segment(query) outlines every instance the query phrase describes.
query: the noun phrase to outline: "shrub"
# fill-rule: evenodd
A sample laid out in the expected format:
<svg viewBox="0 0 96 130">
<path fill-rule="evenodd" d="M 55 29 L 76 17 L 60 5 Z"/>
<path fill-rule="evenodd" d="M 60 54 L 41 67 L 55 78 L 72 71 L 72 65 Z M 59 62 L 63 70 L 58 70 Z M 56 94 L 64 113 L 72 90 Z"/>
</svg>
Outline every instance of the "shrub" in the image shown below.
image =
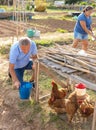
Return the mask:
<svg viewBox="0 0 96 130">
<path fill-rule="evenodd" d="M 82 0 L 65 0 L 65 3 L 68 4 L 74 4 L 81 1 Z"/>
</svg>

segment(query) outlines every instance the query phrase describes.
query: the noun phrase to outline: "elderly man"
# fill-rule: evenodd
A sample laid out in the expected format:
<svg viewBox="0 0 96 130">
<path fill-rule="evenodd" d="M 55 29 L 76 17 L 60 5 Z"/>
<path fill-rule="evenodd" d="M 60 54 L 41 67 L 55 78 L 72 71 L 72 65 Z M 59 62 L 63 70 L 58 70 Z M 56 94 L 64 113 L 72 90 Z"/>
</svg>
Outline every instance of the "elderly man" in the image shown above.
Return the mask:
<svg viewBox="0 0 96 130">
<path fill-rule="evenodd" d="M 24 71 L 29 69 L 33 69 L 33 74 L 30 80 L 30 81 L 34 81 L 34 68 L 35 70 L 34 60 L 38 59 L 37 58 L 37 48 L 35 43 L 28 38 L 26 37 L 21 38 L 20 40 L 13 44 L 10 50 L 9 65 L 9 72 L 12 78 L 13 83 L 16 88 L 18 89 L 20 85 L 21 82 L 23 82 L 23 79 Z M 30 59 L 31 57 L 31 61 Z"/>
</svg>

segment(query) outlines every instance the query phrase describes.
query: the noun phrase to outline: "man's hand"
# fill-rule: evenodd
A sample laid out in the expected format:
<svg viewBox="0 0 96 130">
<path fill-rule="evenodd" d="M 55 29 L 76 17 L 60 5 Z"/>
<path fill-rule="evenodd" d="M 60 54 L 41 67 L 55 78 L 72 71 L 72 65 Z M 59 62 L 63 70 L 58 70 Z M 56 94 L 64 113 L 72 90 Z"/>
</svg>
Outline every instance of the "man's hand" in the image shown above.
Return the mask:
<svg viewBox="0 0 96 130">
<path fill-rule="evenodd" d="M 15 81 L 14 83 L 14 87 L 15 89 L 19 89 L 20 85 L 20 82 L 19 81 Z"/>
</svg>

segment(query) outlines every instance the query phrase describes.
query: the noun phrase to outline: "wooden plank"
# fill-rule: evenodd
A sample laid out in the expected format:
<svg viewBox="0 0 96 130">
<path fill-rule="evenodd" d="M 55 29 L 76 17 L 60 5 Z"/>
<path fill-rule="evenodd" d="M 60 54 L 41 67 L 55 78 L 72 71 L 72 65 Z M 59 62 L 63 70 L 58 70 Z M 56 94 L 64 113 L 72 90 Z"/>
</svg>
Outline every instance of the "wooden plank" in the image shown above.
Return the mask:
<svg viewBox="0 0 96 130">
<path fill-rule="evenodd" d="M 81 77 L 74 75 L 73 74 L 69 75 L 65 73 L 63 73 L 60 71 L 54 70 L 54 72 L 55 72 L 62 77 L 66 78 L 67 79 L 71 79 L 71 81 L 75 81 L 73 82 L 77 83 L 81 82 L 87 85 L 87 88 L 91 89 L 95 91 L 96 91 L 96 84 L 90 82 L 86 80 L 81 78 Z M 52 69 L 51 71 L 53 71 Z"/>
<path fill-rule="evenodd" d="M 92 128 L 92 130 L 96 130 L 96 101 L 95 104 L 93 117 Z"/>
<path fill-rule="evenodd" d="M 96 91 L 96 84 L 90 82 L 86 80 L 81 78 L 80 76 L 76 76 L 76 74 L 71 74 L 69 75 L 67 73 L 62 73 L 60 70 L 57 70 L 55 69 L 55 70 L 51 69 L 51 65 L 50 68 L 45 65 L 46 69 L 43 68 L 46 73 L 48 73 L 48 76 L 50 76 L 50 72 L 52 72 L 53 73 L 53 75 L 51 75 L 51 77 L 53 77 L 56 78 L 56 76 L 54 77 L 54 75 L 59 75 L 67 79 L 72 79 L 74 81 L 78 83 L 78 82 L 81 82 L 87 85 L 87 88 L 91 89 Z M 44 68 L 44 64 L 42 63 Z M 54 74 L 56 72 L 57 74 Z M 42 69 L 42 67 L 41 68 Z M 48 70 L 48 72 L 47 71 Z M 56 81 L 57 82 L 57 80 Z M 54 72 L 54 73 L 53 73 Z M 58 81 L 59 82 L 59 81 Z"/>
<path fill-rule="evenodd" d="M 71 60 L 72 60 L 77 63 L 81 64 L 83 68 L 86 68 L 93 71 L 96 71 L 96 67 L 92 66 L 85 62 L 79 59 L 74 58 L 69 56 L 64 56 L 66 57 Z"/>
<path fill-rule="evenodd" d="M 36 61 L 35 64 L 35 85 L 36 93 L 36 97 L 35 98 L 36 102 L 39 102 L 39 87 L 38 83 L 39 77 L 39 61 Z"/>
<path fill-rule="evenodd" d="M 39 98 L 39 100 L 43 100 L 50 96 L 50 94 L 46 94 L 48 95 L 45 95 Z"/>
<path fill-rule="evenodd" d="M 60 62 L 56 60 L 49 57 L 45 57 L 48 59 L 58 64 L 62 64 L 60 65 L 65 66 L 79 71 L 86 72 L 84 73 L 92 74 L 96 76 L 96 73 L 92 72 L 89 70 L 78 67 L 69 65 L 65 63 Z"/>
<path fill-rule="evenodd" d="M 71 79 L 72 77 L 73 79 L 79 81 L 77 82 L 81 82 L 87 85 L 87 89 L 88 88 L 92 90 L 96 91 L 96 84 L 90 82 L 76 75 L 71 75 Z"/>
</svg>

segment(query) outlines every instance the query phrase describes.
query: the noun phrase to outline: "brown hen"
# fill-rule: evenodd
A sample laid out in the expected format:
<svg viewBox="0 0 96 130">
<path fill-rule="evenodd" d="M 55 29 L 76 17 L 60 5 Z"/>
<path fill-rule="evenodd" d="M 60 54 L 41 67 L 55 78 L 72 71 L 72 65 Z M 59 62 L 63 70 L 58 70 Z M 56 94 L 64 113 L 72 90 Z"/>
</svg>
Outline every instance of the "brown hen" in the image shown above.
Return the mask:
<svg viewBox="0 0 96 130">
<path fill-rule="evenodd" d="M 80 106 L 79 109 L 80 112 L 82 117 L 89 117 L 94 111 L 94 106 L 90 103 L 85 100 Z"/>
<path fill-rule="evenodd" d="M 57 84 L 53 81 L 52 84 L 52 88 L 51 97 L 48 102 L 49 105 L 52 105 L 56 99 L 62 99 L 66 96 L 67 90 L 67 88 L 58 88 Z"/>
</svg>

